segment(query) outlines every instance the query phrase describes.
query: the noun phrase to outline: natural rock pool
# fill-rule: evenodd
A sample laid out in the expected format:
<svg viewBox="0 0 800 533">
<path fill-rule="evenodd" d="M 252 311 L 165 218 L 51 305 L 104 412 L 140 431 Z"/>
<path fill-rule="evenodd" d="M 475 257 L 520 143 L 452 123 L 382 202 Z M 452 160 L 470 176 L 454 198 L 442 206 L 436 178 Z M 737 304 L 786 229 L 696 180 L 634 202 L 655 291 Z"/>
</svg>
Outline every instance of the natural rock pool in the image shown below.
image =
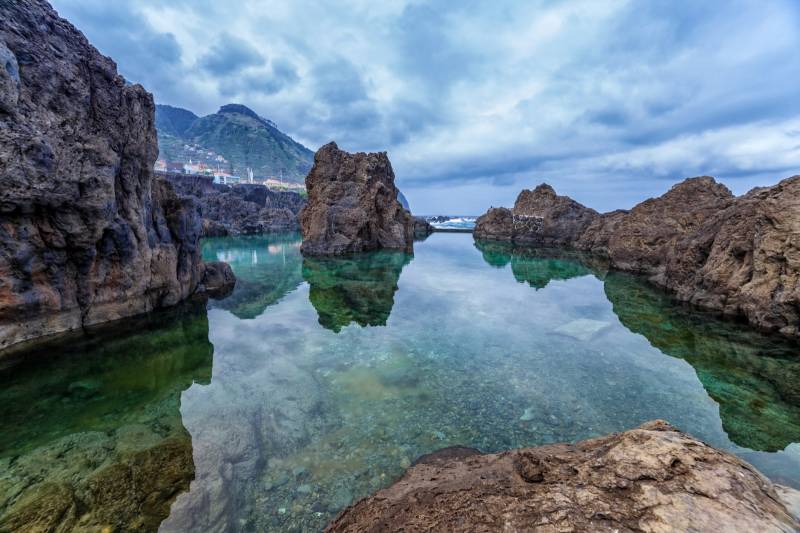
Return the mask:
<svg viewBox="0 0 800 533">
<path fill-rule="evenodd" d="M 474 243 L 470 234 L 436 234 L 415 245 L 415 256 L 383 251 L 344 259 L 302 259 L 299 235 L 211 239 L 204 243 L 204 259 L 230 261 L 239 281 L 231 297 L 207 306 L 195 304 L 80 335 L 67 336 L 0 360 L 0 530 L 36 525 L 107 526 L 120 530 L 207 531 L 319 530 L 345 505 L 391 482 L 420 455 L 456 443 L 486 451 L 580 439 L 629 428 L 660 417 L 712 444 L 737 453 L 778 483 L 800 486 L 800 346 L 681 306 L 635 277 L 606 271 L 602 264 L 569 254 L 515 249 L 496 243 Z"/>
</svg>

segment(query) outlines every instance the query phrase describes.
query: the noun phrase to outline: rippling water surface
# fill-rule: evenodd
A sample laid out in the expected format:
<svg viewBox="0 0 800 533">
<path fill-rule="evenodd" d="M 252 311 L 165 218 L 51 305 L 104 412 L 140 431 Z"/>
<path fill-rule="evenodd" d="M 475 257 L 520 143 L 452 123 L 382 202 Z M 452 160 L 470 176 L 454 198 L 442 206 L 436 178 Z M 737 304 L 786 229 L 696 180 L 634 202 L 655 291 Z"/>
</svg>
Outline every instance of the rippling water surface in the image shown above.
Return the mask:
<svg viewBox="0 0 800 533">
<path fill-rule="evenodd" d="M 392 482 L 419 455 L 457 443 L 486 451 L 580 439 L 629 428 L 661 417 L 717 446 L 733 451 L 779 482 L 800 487 L 800 354 L 797 344 L 762 335 L 681 306 L 634 277 L 606 271 L 602 264 L 567 254 L 515 249 L 499 244 L 474 244 L 469 234 L 436 234 L 415 245 L 415 256 L 383 251 L 344 259 L 302 259 L 297 235 L 207 240 L 204 246 L 205 259 L 230 261 L 239 280 L 233 295 L 222 301 L 187 306 L 80 336 L 65 337 L 0 363 L 0 529 L 32 524 L 198 531 L 318 530 L 348 503 Z"/>
</svg>

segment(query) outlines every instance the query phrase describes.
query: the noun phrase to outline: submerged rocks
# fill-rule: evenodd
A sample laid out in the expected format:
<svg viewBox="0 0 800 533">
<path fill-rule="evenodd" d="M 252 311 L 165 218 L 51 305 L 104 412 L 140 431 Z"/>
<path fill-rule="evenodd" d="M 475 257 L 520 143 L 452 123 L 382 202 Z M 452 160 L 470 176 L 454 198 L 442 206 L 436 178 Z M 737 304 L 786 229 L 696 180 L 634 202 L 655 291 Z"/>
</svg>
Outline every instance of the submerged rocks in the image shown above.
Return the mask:
<svg viewBox="0 0 800 533">
<path fill-rule="evenodd" d="M 611 267 L 644 275 L 652 282 L 673 292 L 679 299 L 732 316 L 744 316 L 752 325 L 792 336 L 800 336 L 800 176 L 789 178 L 772 187 L 756 189 L 741 197 L 735 197 L 727 188 L 707 176 L 685 180 L 660 197 L 640 203 L 630 211 L 617 211 L 601 215 L 563 197 L 556 196 L 548 186 L 541 194 L 522 192 L 513 211 L 494 208 L 478 219 L 474 235 L 476 239 L 503 240 L 519 243 L 573 247 L 608 259 Z M 535 219 L 518 217 L 534 215 Z"/>
<path fill-rule="evenodd" d="M 303 238 L 302 252 L 307 255 L 336 255 L 381 249 L 412 251 L 414 226 L 411 214 L 398 202 L 398 191 L 394 183 L 394 174 L 386 153 L 361 153 L 351 154 L 340 150 L 335 143 L 330 143 L 317 150 L 313 169 L 305 179 L 309 197 L 308 203 L 300 215 Z"/>
<path fill-rule="evenodd" d="M 0 68 L 0 245 L 0 349 L 25 340 L 174 305 L 195 292 L 204 274 L 198 243 L 201 227 L 198 205 L 193 200 L 178 196 L 170 184 L 154 178 L 152 168 L 157 155 L 153 99 L 140 85 L 129 85 L 118 75 L 113 61 L 101 55 L 74 26 L 59 18 L 46 1 L 29 1 L 0 3 L 0 56 L 5 68 Z"/>
<path fill-rule="evenodd" d="M 395 484 L 347 508 L 328 526 L 327 531 L 380 531 L 384 530 L 465 531 L 537 530 L 548 531 L 796 531 L 800 525 L 783 504 L 773 484 L 740 459 L 703 443 L 659 420 L 629 431 L 572 444 L 558 444 L 483 455 L 474 450 L 459 448 L 455 454 L 446 449 L 420 458 Z"/>
</svg>

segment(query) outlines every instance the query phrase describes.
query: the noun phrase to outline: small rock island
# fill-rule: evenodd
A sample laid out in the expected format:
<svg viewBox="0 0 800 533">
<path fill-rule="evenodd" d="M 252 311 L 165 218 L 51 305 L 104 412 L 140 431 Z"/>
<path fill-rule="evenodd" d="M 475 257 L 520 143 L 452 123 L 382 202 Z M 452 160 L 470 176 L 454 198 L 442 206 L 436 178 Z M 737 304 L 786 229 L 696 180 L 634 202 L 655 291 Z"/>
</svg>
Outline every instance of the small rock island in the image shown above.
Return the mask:
<svg viewBox="0 0 800 533">
<path fill-rule="evenodd" d="M 302 251 L 304 255 L 339 255 L 381 249 L 390 249 L 413 252 L 414 224 L 413 216 L 400 203 L 391 164 L 386 153 L 362 153 L 350 154 L 340 149 L 332 142 L 319 149 L 315 155 L 313 167 L 306 179 L 308 202 L 301 212 L 300 221 L 303 238 Z"/>
</svg>

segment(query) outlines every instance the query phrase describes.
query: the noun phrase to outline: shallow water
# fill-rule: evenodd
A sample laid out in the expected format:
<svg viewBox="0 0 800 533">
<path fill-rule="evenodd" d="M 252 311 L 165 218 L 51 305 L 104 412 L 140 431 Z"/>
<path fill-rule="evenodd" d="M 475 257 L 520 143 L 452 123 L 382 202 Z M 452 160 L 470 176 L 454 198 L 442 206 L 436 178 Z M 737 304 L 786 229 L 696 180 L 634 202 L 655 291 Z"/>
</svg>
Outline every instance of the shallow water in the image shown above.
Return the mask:
<svg viewBox="0 0 800 533">
<path fill-rule="evenodd" d="M 386 251 L 342 259 L 302 259 L 297 235 L 209 240 L 203 245 L 206 260 L 229 260 L 239 280 L 233 296 L 204 308 L 196 304 L 41 347 L 17 364 L 7 363 L 0 374 L 0 512 L 6 525 L 75 519 L 78 525 L 189 531 L 319 530 L 346 504 L 392 482 L 417 456 L 456 443 L 487 451 L 580 439 L 633 427 L 659 417 L 713 444 L 740 455 L 776 481 L 800 488 L 800 352 L 797 345 L 681 306 L 632 276 L 607 272 L 601 264 L 567 254 L 518 250 L 499 244 L 474 244 L 469 234 L 436 234 L 415 245 L 415 256 Z"/>
</svg>

